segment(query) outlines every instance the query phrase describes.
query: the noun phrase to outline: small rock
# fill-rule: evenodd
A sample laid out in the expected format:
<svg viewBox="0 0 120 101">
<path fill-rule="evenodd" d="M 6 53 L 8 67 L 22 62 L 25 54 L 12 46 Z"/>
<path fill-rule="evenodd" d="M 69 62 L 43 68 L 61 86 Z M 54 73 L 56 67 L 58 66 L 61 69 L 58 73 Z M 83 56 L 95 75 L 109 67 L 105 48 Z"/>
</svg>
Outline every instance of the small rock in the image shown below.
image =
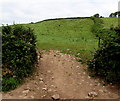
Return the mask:
<svg viewBox="0 0 120 101">
<path fill-rule="evenodd" d="M 46 72 L 51 73 L 51 71 L 49 70 Z"/>
<path fill-rule="evenodd" d="M 98 91 L 103 93 L 103 90 L 99 89 L 101 90 Z"/>
<path fill-rule="evenodd" d="M 26 88 L 23 89 L 25 90 L 31 90 L 31 88 L 30 87 L 26 87 Z"/>
<path fill-rule="evenodd" d="M 54 92 L 57 92 L 57 90 L 54 90 Z"/>
<path fill-rule="evenodd" d="M 51 97 L 53 100 L 59 100 L 60 98 L 59 94 L 56 94 Z"/>
<path fill-rule="evenodd" d="M 42 95 L 44 96 L 40 96 L 43 98 L 47 95 Z"/>
<path fill-rule="evenodd" d="M 67 84 L 62 84 L 65 86 L 67 86 Z"/>
<path fill-rule="evenodd" d="M 87 73 L 83 72 L 84 75 Z"/>
<path fill-rule="evenodd" d="M 76 66 L 76 68 L 79 68 L 79 66 Z"/>
<path fill-rule="evenodd" d="M 54 79 L 54 77 L 50 78 L 53 79 Z"/>
<path fill-rule="evenodd" d="M 51 92 L 52 90 L 53 89 L 48 89 L 48 92 Z"/>
<path fill-rule="evenodd" d="M 26 96 L 27 96 L 27 94 L 23 95 Z"/>
<path fill-rule="evenodd" d="M 88 76 L 89 79 L 92 77 Z"/>
<path fill-rule="evenodd" d="M 109 84 L 112 85 L 112 83 Z"/>
<path fill-rule="evenodd" d="M 111 94 L 109 91 L 108 94 Z"/>
<path fill-rule="evenodd" d="M 31 96 L 31 98 L 34 98 L 34 96 Z"/>
<path fill-rule="evenodd" d="M 43 81 L 43 78 L 39 78 L 40 81 Z"/>
<path fill-rule="evenodd" d="M 51 87 L 56 87 L 53 85 L 51 85 Z"/>
<path fill-rule="evenodd" d="M 40 59 L 40 55 L 38 55 L 37 59 L 38 57 L 38 61 Z"/>
<path fill-rule="evenodd" d="M 30 90 L 27 90 L 23 91 L 23 93 L 28 93 L 29 91 Z"/>
<path fill-rule="evenodd" d="M 40 81 L 40 83 L 43 83 L 43 81 Z"/>
<path fill-rule="evenodd" d="M 41 89 L 46 91 L 47 89 L 48 88 L 43 88 Z"/>
<path fill-rule="evenodd" d="M 78 83 L 81 85 L 83 83 Z"/>
<path fill-rule="evenodd" d="M 100 86 L 100 83 L 96 84 L 99 86 Z"/>
<path fill-rule="evenodd" d="M 93 84 L 90 84 L 91 87 Z"/>
<path fill-rule="evenodd" d="M 97 97 L 99 95 L 95 92 L 91 92 L 87 94 L 89 95 L 87 96 L 92 97 Z"/>
<path fill-rule="evenodd" d="M 40 75 L 38 74 L 37 72 L 35 75 L 36 77 Z"/>
</svg>

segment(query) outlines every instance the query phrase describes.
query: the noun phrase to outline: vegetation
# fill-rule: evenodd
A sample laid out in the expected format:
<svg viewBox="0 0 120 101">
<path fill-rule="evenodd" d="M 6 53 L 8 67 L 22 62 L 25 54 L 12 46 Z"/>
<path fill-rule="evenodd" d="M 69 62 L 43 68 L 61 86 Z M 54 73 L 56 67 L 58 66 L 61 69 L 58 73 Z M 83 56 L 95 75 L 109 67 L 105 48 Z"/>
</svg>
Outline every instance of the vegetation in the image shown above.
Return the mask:
<svg viewBox="0 0 120 101">
<path fill-rule="evenodd" d="M 120 16 L 120 11 L 119 11 L 112 13 L 108 16 L 111 17 L 117 17 L 117 15 Z"/>
<path fill-rule="evenodd" d="M 96 33 L 96 36 L 99 37 L 100 40 L 98 41 L 100 42 L 99 49 L 95 52 L 94 57 L 88 64 L 89 65 L 89 69 L 93 71 L 91 72 L 94 72 L 94 74 L 104 79 L 105 81 L 115 83 L 120 83 L 120 70 L 119 66 L 120 64 L 119 60 L 120 62 L 119 56 L 120 58 L 120 29 L 119 27 L 117 28 L 112 27 L 108 29 L 109 28 L 103 28 L 102 26 L 102 22 L 101 24 L 100 19 L 99 20 L 95 18 L 94 17 L 95 25 L 97 26 L 93 27 L 93 32 Z M 101 27 L 99 27 L 100 25 Z"/>
<path fill-rule="evenodd" d="M 118 20 L 115 18 L 106 18 L 97 17 L 93 17 L 89 18 L 78 18 L 62 19 L 48 20 L 40 22 L 35 23 L 31 22 L 32 23 L 24 25 L 2 26 L 3 37 L 2 46 L 3 50 L 2 57 L 3 62 L 2 65 L 2 71 L 3 75 L 2 82 L 2 89 L 3 91 L 7 91 L 16 88 L 16 86 L 22 82 L 23 78 L 29 76 L 32 72 L 34 70 L 34 66 L 37 60 L 36 46 L 36 44 L 38 49 L 42 49 L 49 50 L 53 49 L 57 50 L 61 50 L 62 52 L 72 54 L 76 56 L 82 58 L 79 61 L 85 62 L 90 61 L 88 64 L 90 69 L 98 76 L 99 76 L 110 82 L 117 82 L 119 80 L 120 76 L 120 69 L 118 68 L 119 64 L 119 59 L 116 58 L 117 57 L 119 58 L 120 54 L 120 36 L 119 32 L 120 32 L 119 28 L 113 28 L 118 25 Z M 32 28 L 33 28 L 35 33 L 37 37 L 36 38 L 34 34 Z M 94 55 L 90 54 L 93 53 Z"/>
<path fill-rule="evenodd" d="M 112 17 L 110 18 L 101 18 L 103 21 L 103 26 L 104 28 L 108 28 L 108 29 L 112 27 L 117 27 L 118 25 L 118 18 Z"/>
<path fill-rule="evenodd" d="M 33 28 L 34 28 L 34 30 L 37 35 L 37 48 L 42 49 L 48 50 L 53 49 L 60 50 L 64 52 L 65 53 L 69 53 L 77 56 L 81 58 L 83 62 L 85 62 L 91 59 L 91 52 L 94 52 L 96 48 L 97 50 L 98 45 L 98 41 L 94 34 L 91 31 L 91 29 L 94 23 L 90 18 L 73 18 L 69 19 L 63 19 L 49 20 L 33 24 L 28 24 L 23 26 L 27 26 Z M 80 53 L 79 55 L 77 54 Z"/>
<path fill-rule="evenodd" d="M 98 13 L 93 16 L 94 17 L 100 18 L 99 17 L 100 15 Z"/>
<path fill-rule="evenodd" d="M 2 53 L 2 71 L 3 75 L 2 80 L 2 91 L 7 91 L 13 89 L 21 82 L 23 78 L 29 76 L 32 72 L 34 69 L 33 67 L 37 60 L 36 45 L 36 39 L 33 33 L 33 30 L 29 28 L 26 28 L 22 26 L 18 25 L 14 25 L 12 26 L 2 26 L 2 44 L 2 48 L 4 51 Z"/>
</svg>

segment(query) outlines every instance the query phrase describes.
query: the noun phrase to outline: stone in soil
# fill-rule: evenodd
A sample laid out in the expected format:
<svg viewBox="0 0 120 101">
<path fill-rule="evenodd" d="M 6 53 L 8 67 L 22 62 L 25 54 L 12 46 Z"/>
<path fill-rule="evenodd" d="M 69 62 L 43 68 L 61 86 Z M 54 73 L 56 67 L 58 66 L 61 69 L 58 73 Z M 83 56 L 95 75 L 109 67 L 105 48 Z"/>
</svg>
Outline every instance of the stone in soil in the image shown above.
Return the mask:
<svg viewBox="0 0 120 101">
<path fill-rule="evenodd" d="M 89 95 L 87 96 L 92 97 L 97 97 L 99 95 L 95 92 L 91 92 L 87 94 Z"/>
<path fill-rule="evenodd" d="M 41 89 L 46 91 L 47 89 L 48 88 L 43 88 Z"/>
<path fill-rule="evenodd" d="M 56 94 L 51 97 L 53 100 L 59 100 L 60 98 L 59 94 Z"/>
<path fill-rule="evenodd" d="M 24 90 L 23 93 L 28 93 L 30 91 L 28 90 Z"/>
</svg>

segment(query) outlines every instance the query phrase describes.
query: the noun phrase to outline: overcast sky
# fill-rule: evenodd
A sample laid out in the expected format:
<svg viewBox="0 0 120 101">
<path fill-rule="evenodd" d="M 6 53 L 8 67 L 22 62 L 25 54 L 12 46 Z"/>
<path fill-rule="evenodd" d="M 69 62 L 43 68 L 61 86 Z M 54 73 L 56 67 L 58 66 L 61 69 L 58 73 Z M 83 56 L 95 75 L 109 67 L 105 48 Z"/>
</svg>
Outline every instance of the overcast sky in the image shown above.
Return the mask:
<svg viewBox="0 0 120 101">
<path fill-rule="evenodd" d="M 0 24 L 12 24 L 15 20 L 15 23 L 25 23 L 41 21 L 41 20 L 53 18 L 74 17 L 84 17 L 91 16 L 97 13 L 99 13 L 101 16 L 108 17 L 111 12 L 115 12 L 118 11 L 118 1 L 120 0 L 0 0 L 0 18 L 2 18 L 0 22 Z"/>
</svg>

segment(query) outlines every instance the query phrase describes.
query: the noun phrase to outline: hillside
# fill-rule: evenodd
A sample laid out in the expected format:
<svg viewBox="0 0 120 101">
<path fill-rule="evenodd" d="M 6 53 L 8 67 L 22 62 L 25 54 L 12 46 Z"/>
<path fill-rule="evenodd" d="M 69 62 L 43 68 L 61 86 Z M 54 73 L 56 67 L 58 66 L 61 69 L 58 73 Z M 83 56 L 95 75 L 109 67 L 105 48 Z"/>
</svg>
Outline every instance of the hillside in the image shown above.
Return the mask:
<svg viewBox="0 0 120 101">
<path fill-rule="evenodd" d="M 27 24 L 26 26 L 33 28 L 37 37 L 37 45 L 38 49 L 43 49 L 47 50 L 51 49 L 60 50 L 64 52 L 65 53 L 69 53 L 75 55 L 79 57 L 81 57 L 82 61 L 85 62 L 90 59 L 91 59 L 91 52 L 94 52 L 96 48 L 97 50 L 98 44 L 98 40 L 93 34 L 91 31 L 91 29 L 94 23 L 90 18 L 74 18 L 70 19 L 62 19 L 50 20 L 42 21 L 37 23 L 31 24 Z M 113 25 L 116 26 L 118 25 L 118 19 L 116 18 L 102 18 L 105 27 L 109 27 Z M 79 53 L 80 55 L 80 56 L 78 55 Z"/>
<path fill-rule="evenodd" d="M 35 32 L 37 36 L 37 46 L 39 49 L 43 49 L 47 50 L 51 49 L 60 50 L 64 51 L 66 53 L 70 53 L 76 55 L 78 54 L 76 53 L 80 53 L 81 55 L 82 60 L 85 61 L 91 58 L 90 53 L 94 51 L 95 49 L 93 48 L 97 48 L 98 44 L 98 40 L 96 38 L 91 32 L 92 25 L 95 23 L 89 18 L 85 18 L 87 19 L 71 19 L 51 20 L 40 22 L 41 23 L 30 24 L 26 25 L 34 29 Z"/>
<path fill-rule="evenodd" d="M 112 18 L 102 18 L 102 19 L 104 23 L 105 28 L 106 27 L 117 26 L 118 24 L 118 18 L 114 17 L 110 17 Z"/>
</svg>

